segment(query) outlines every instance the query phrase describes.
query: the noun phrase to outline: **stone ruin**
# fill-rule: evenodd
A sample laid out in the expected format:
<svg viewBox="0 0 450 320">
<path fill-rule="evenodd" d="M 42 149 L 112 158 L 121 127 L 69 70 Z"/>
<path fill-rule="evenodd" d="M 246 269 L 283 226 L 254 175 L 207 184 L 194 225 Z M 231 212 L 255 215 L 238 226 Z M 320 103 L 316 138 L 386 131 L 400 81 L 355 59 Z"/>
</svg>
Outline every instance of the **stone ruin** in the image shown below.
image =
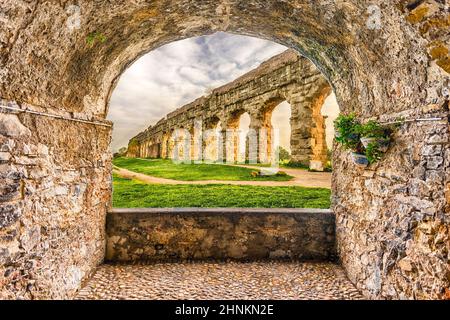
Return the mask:
<svg viewBox="0 0 450 320">
<path fill-rule="evenodd" d="M 270 163 L 274 148 L 271 118 L 272 112 L 281 102 L 286 101 L 291 105 L 291 145 L 292 161 L 320 170 L 325 167 L 327 160 L 327 149 L 325 131 L 325 118 L 321 114 L 321 109 L 326 98 L 331 92 L 331 88 L 324 77 L 311 62 L 292 50 L 288 50 L 263 63 L 257 68 L 249 72 L 232 82 L 213 90 L 208 96 L 200 98 L 170 113 L 163 119 L 131 139 L 128 148 L 128 157 L 174 158 L 174 150 L 184 150 L 184 145 L 187 141 L 189 155 L 186 159 L 197 160 L 237 162 L 244 160 L 238 156 L 239 136 L 238 128 L 240 116 L 246 112 L 250 115 L 250 129 L 254 136 L 247 145 L 247 159 L 255 153 L 254 162 Z M 215 137 L 214 130 L 218 126 L 222 128 Z M 187 133 L 180 132 L 183 128 Z"/>
</svg>

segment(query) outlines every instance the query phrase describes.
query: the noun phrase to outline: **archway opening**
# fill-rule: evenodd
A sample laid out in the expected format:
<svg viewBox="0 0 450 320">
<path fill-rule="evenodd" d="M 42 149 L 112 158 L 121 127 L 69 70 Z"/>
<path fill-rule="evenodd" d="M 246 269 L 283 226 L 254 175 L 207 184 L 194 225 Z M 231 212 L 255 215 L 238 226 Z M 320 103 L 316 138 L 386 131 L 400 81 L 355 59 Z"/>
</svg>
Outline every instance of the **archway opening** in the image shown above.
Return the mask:
<svg viewBox="0 0 450 320">
<path fill-rule="evenodd" d="M 238 145 L 238 151 L 236 159 L 236 163 L 244 163 L 248 162 L 249 153 L 249 144 L 248 135 L 250 128 L 251 119 L 249 114 L 246 112 L 239 116 L 238 135 L 237 143 Z"/>
<path fill-rule="evenodd" d="M 203 155 L 203 159 L 205 163 L 218 163 L 222 162 L 223 154 L 222 147 L 223 149 L 222 134 L 221 136 L 222 128 L 222 124 L 218 117 L 213 117 L 206 126 L 206 130 L 203 134 L 204 143 L 205 147 Z"/>
<path fill-rule="evenodd" d="M 272 113 L 271 124 L 274 130 L 278 131 L 277 135 L 279 138 L 274 139 L 274 150 L 281 148 L 285 150 L 290 156 L 291 150 L 291 108 L 290 104 L 286 101 L 285 101 L 276 106 Z M 279 152 L 283 152 L 280 149 Z"/>
<path fill-rule="evenodd" d="M 186 201 L 192 198 L 187 197 L 171 202 L 170 206 L 213 206 L 292 207 L 313 206 L 328 209 L 331 175 L 317 181 L 311 176 L 308 181 L 297 179 L 295 175 L 302 175 L 316 156 L 311 141 L 321 141 L 322 136 L 314 136 L 320 114 L 317 109 L 322 101 L 317 96 L 330 89 L 326 80 L 310 62 L 293 51 L 273 43 L 252 38 L 219 33 L 214 35 L 174 42 L 144 56 L 126 71 L 112 95 L 109 119 L 115 120 L 117 130 L 113 135 L 113 147 L 117 148 L 128 132 L 121 129 L 121 122 L 138 133 L 129 140 L 128 158 L 120 157 L 114 160 L 116 174 L 122 174 L 128 170 L 128 177 L 139 177 L 146 181 L 165 182 L 175 186 L 185 184 L 189 181 L 197 185 L 205 181 L 228 184 L 264 187 L 272 185 L 276 187 L 286 186 L 324 188 L 329 190 L 321 192 L 321 200 L 312 205 L 301 201 L 297 203 L 289 194 L 281 193 L 280 200 L 270 203 L 260 195 L 252 203 L 245 198 L 245 193 L 237 199 L 220 202 L 227 197 L 216 196 L 199 202 L 193 197 L 192 204 Z M 280 146 L 284 148 L 282 153 L 292 153 L 301 159 L 302 168 L 294 165 L 289 175 L 280 166 L 278 155 Z M 155 206 L 148 194 L 138 194 L 140 201 L 132 202 L 134 207 L 140 202 L 142 207 Z M 127 206 L 123 201 L 116 201 L 113 195 L 114 205 Z M 229 38 L 236 42 L 229 48 L 223 45 L 230 45 Z M 265 188 L 263 194 L 276 191 Z M 174 52 L 184 52 L 180 59 Z M 303 190 L 295 198 L 302 199 Z M 118 194 L 122 187 L 117 187 L 114 194 Z M 265 170 L 268 165 L 277 170 Z M 153 72 L 148 74 L 143 71 L 147 68 Z M 242 54 L 249 49 L 253 54 Z M 222 164 L 222 166 L 208 167 L 213 164 Z M 172 105 L 175 101 L 180 101 L 178 105 Z M 183 164 L 175 167 L 172 163 Z M 158 206 L 166 206 L 165 201 Z"/>
</svg>

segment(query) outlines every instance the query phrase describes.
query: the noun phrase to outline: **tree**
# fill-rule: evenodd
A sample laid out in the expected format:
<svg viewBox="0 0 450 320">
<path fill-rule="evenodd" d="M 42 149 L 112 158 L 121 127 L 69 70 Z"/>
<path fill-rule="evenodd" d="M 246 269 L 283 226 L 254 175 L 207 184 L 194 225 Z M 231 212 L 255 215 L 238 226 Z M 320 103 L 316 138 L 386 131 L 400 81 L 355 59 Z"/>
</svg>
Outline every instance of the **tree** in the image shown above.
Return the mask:
<svg viewBox="0 0 450 320">
<path fill-rule="evenodd" d="M 291 155 L 290 154 L 287 150 L 280 146 L 279 147 L 278 145 L 277 150 L 279 157 L 279 161 L 282 162 L 287 162 L 291 159 Z"/>
</svg>

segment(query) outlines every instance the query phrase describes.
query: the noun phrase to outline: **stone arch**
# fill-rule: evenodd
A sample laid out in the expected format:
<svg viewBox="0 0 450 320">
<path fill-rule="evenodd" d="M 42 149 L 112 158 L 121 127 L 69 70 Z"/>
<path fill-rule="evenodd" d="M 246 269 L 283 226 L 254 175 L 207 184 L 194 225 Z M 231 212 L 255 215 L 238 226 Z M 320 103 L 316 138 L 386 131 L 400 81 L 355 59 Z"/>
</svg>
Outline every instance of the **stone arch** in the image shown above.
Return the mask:
<svg viewBox="0 0 450 320">
<path fill-rule="evenodd" d="M 236 133 L 237 135 L 236 151 L 237 155 L 235 157 L 236 162 L 241 163 L 245 163 L 249 158 L 249 144 L 251 143 L 249 140 L 250 128 L 251 120 L 249 112 L 245 112 L 240 115 L 239 120 L 239 126 Z"/>
<path fill-rule="evenodd" d="M 334 122 L 340 113 L 340 109 L 336 101 L 336 98 L 334 94 L 330 94 L 325 100 L 321 108 L 321 113 L 324 118 L 326 123 L 325 127 L 326 127 L 326 141 L 328 149 L 331 150 L 333 149 L 334 131 Z"/>
<path fill-rule="evenodd" d="M 192 137 L 191 133 L 194 130 L 189 127 L 183 126 L 179 126 L 173 130 L 171 138 L 173 142 L 172 156 L 171 159 L 178 162 L 190 162 L 192 154 L 191 155 L 192 143 Z"/>
<path fill-rule="evenodd" d="M 8 151 L 13 157 L 4 156 L 6 163 L 27 170 L 24 163 L 12 163 L 21 155 L 24 144 L 33 146 L 45 160 L 40 163 L 56 183 L 63 183 L 60 172 L 47 163 L 59 164 L 63 170 L 74 169 L 85 173 L 83 183 L 91 183 L 85 195 L 79 195 L 69 201 L 42 203 L 43 186 L 39 185 L 26 198 L 13 201 L 1 212 L 8 215 L 8 223 L 0 232 L 17 235 L 6 246 L 7 258 L 13 258 L 14 243 L 33 231 L 31 226 L 46 225 L 49 212 L 70 217 L 64 238 L 52 233 L 40 237 L 40 242 L 58 240 L 58 246 L 47 253 L 62 263 L 59 269 L 45 261 L 34 277 L 45 291 L 34 288 L 34 297 L 68 297 L 79 287 L 81 281 L 103 257 L 104 230 L 102 224 L 108 206 L 110 157 L 106 151 L 110 134 L 105 117 L 109 95 L 117 79 L 127 66 L 144 53 L 170 41 L 222 31 L 254 36 L 278 42 L 297 50 L 314 62 L 332 84 L 343 113 L 355 112 L 361 120 L 376 118 L 388 122 L 401 116 L 412 118 L 431 117 L 439 120 L 419 125 L 413 120 L 397 133 L 395 146 L 380 164 L 367 172 L 352 166 L 348 154 L 338 148 L 334 155 L 333 207 L 337 218 L 337 234 L 340 257 L 352 281 L 366 294 L 373 297 L 441 298 L 448 285 L 449 262 L 444 259 L 448 250 L 449 179 L 446 174 L 449 167 L 448 152 L 448 92 L 449 80 L 447 14 L 445 3 L 438 1 L 417 2 L 381 0 L 374 6 L 370 0 L 351 0 L 341 3 L 308 1 L 304 0 L 268 1 L 169 1 L 98 2 L 79 0 L 82 15 L 78 25 L 69 25 L 67 9 L 58 2 L 5 1 L 2 5 L 4 28 L 0 31 L 1 51 L 0 89 L 3 106 L 46 112 L 80 120 L 96 121 L 97 125 L 19 113 L 2 115 L 2 121 L 28 130 L 3 129 L 2 134 L 15 142 L 15 147 Z M 2 296 L 17 297 L 17 293 L 9 287 L 2 287 Z M 28 227 L 12 232 L 19 220 Z M 16 284 L 25 290 L 28 286 L 26 279 Z M 24 251 L 22 262 L 32 255 Z M 35 206 L 46 209 L 33 214 Z M 18 269 L 26 267 L 18 260 Z M 406 195 L 397 192 L 410 189 Z M 76 152 L 66 146 L 82 150 Z M 437 243 L 432 249 L 428 243 Z"/>
<path fill-rule="evenodd" d="M 332 92 L 331 88 L 328 84 L 319 82 L 319 86 L 314 89 L 316 90 L 310 90 L 310 94 L 305 97 L 312 99 L 309 104 L 310 108 L 311 123 L 312 125 L 310 129 L 310 140 L 312 155 L 309 162 L 309 167 L 316 170 L 322 170 L 326 164 L 328 156 L 327 155 L 328 150 L 326 140 L 326 128 L 325 119 L 321 112 L 322 107 L 326 99 Z"/>
</svg>

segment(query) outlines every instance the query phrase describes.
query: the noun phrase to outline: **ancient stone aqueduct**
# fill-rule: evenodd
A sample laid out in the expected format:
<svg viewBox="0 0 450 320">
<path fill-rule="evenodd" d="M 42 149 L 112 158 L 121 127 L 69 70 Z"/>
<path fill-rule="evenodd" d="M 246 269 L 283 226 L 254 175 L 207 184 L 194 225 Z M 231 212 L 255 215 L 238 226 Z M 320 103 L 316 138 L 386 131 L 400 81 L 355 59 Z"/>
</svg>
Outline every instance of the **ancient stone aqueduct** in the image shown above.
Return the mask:
<svg viewBox="0 0 450 320">
<path fill-rule="evenodd" d="M 105 217 L 110 206 L 111 186 L 110 123 L 105 120 L 109 97 L 120 75 L 128 65 L 147 52 L 171 41 L 223 31 L 273 40 L 298 51 L 314 63 L 333 87 L 342 112 L 355 112 L 360 120 L 375 119 L 388 123 L 402 116 L 406 121 L 396 131 L 392 148 L 381 162 L 366 169 L 356 168 L 350 160 L 349 153 L 337 147 L 334 153 L 332 208 L 336 217 L 336 233 L 339 258 L 351 281 L 366 295 L 373 298 L 444 298 L 449 291 L 450 211 L 449 84 L 450 61 L 448 1 L 382 0 L 315 1 L 310 0 L 262 1 L 255 0 L 127 1 L 77 1 L 75 8 L 70 1 L 47 1 L 1 0 L 0 5 L 0 203 L 0 298 L 70 298 L 105 257 Z M 86 37 L 96 33 L 103 34 L 107 41 L 86 41 Z"/>
<path fill-rule="evenodd" d="M 289 50 L 263 63 L 262 65 L 232 82 L 214 90 L 206 97 L 202 97 L 174 111 L 158 122 L 130 140 L 128 156 L 134 157 L 173 158 L 174 150 L 183 151 L 186 143 L 189 155 L 186 159 L 212 161 L 225 159 L 229 162 L 242 161 L 246 158 L 238 156 L 239 137 L 238 130 L 240 116 L 246 112 L 250 115 L 250 132 L 247 147 L 250 160 L 262 162 L 270 161 L 273 148 L 271 115 L 276 106 L 283 101 L 288 101 L 291 106 L 291 151 L 293 161 L 321 170 L 327 162 L 327 149 L 325 131 L 325 120 L 321 113 L 321 108 L 325 99 L 331 92 L 331 88 L 326 80 L 310 61 L 300 56 L 294 50 Z M 216 136 L 214 130 L 219 124 L 222 129 Z M 179 129 L 187 130 L 184 134 Z"/>
</svg>

